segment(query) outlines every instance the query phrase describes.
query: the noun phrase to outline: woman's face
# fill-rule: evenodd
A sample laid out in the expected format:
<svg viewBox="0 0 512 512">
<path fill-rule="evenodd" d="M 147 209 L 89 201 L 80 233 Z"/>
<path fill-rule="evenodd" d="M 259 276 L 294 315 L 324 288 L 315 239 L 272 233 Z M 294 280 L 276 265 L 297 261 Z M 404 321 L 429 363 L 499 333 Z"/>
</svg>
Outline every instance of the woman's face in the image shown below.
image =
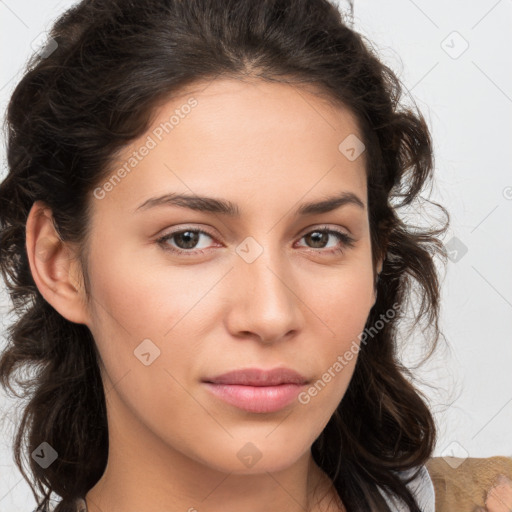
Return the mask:
<svg viewBox="0 0 512 512">
<path fill-rule="evenodd" d="M 364 154 L 355 120 L 347 110 L 337 109 L 308 91 L 283 84 L 221 80 L 197 87 L 162 106 L 147 133 L 121 153 L 108 182 L 99 183 L 92 199 L 92 236 L 90 241 L 89 274 L 92 295 L 87 319 L 101 356 L 111 434 L 161 448 L 155 456 L 174 453 L 226 472 L 247 473 L 282 470 L 309 451 L 343 397 L 354 370 L 360 334 L 375 300 L 368 216 Z M 234 370 L 287 368 L 299 372 L 308 383 L 266 387 L 208 384 L 214 377 Z M 304 206 L 343 196 L 350 199 L 327 208 Z"/>
</svg>

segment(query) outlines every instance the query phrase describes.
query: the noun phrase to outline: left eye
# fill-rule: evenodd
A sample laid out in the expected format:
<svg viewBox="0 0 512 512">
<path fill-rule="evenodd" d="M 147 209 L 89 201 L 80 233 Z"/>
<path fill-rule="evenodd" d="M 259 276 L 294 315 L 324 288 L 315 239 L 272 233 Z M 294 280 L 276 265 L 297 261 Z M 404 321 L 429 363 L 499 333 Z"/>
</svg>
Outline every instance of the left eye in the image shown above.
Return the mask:
<svg viewBox="0 0 512 512">
<path fill-rule="evenodd" d="M 340 231 L 324 228 L 320 229 L 317 229 L 306 234 L 301 238 L 307 239 L 313 242 L 317 246 L 313 248 L 318 248 L 322 249 L 325 248 L 324 242 L 327 241 L 330 236 L 334 235 L 338 240 L 338 242 L 342 242 L 342 246 L 351 247 L 355 241 L 348 235 Z M 334 245 L 334 248 L 327 252 L 336 252 L 343 251 L 345 247 L 339 247 L 339 245 Z M 319 248 L 317 244 L 322 245 Z"/>
<path fill-rule="evenodd" d="M 185 229 L 165 235 L 157 240 L 157 241 L 164 249 L 178 254 L 191 255 L 195 255 L 199 253 L 203 253 L 208 246 L 197 248 L 197 244 L 203 235 L 213 240 L 213 235 L 199 229 Z M 308 232 L 299 239 L 307 240 L 315 246 L 313 247 L 306 247 L 316 252 L 336 253 L 343 252 L 346 248 L 354 246 L 354 239 L 345 233 L 340 231 L 326 228 L 321 228 Z M 334 237 L 338 239 L 338 244 L 328 245 L 329 237 Z M 314 249 L 325 249 L 327 246 L 328 250 L 320 251 Z M 174 246 L 167 242 L 174 240 Z"/>
</svg>

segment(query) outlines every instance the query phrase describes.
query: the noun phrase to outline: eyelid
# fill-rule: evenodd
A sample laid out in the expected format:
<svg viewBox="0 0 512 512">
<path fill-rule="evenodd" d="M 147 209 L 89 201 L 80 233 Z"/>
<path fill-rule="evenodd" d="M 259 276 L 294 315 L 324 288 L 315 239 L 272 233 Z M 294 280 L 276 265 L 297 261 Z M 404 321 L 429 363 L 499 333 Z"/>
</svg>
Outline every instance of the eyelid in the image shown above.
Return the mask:
<svg viewBox="0 0 512 512">
<path fill-rule="evenodd" d="M 327 225 L 317 225 L 305 227 L 298 236 L 298 240 L 302 239 L 306 235 L 316 231 L 321 231 L 338 236 L 342 247 L 338 247 L 334 249 L 317 249 L 304 246 L 300 246 L 311 252 L 321 254 L 332 254 L 337 253 L 341 254 L 354 245 L 357 239 L 338 226 L 334 227 Z M 192 256 L 200 254 L 210 250 L 210 248 L 204 249 L 181 249 L 169 246 L 166 241 L 174 236 L 174 235 L 188 231 L 192 231 L 209 236 L 213 241 L 218 238 L 207 230 L 193 225 L 185 226 L 177 228 L 162 235 L 157 237 L 156 242 L 162 245 L 166 251 L 180 255 L 180 254 Z"/>
<path fill-rule="evenodd" d="M 302 237 L 306 234 L 316 231 L 324 231 L 324 230 L 336 232 L 349 236 L 351 236 L 349 230 L 338 225 L 333 226 L 328 224 L 316 223 L 318 224 L 313 224 L 307 227 L 300 231 L 298 237 Z"/>
<path fill-rule="evenodd" d="M 159 243 L 165 244 L 166 239 L 172 238 L 174 235 L 188 231 L 192 231 L 209 236 L 212 240 L 216 240 L 217 236 L 211 233 L 206 229 L 191 225 L 177 228 L 158 236 L 155 241 Z M 207 249 L 199 249 L 201 250 L 193 249 L 187 250 L 176 248 L 171 248 L 170 251 L 173 252 L 180 252 L 193 254 L 202 252 Z"/>
<path fill-rule="evenodd" d="M 341 248 L 327 250 L 323 249 L 317 249 L 305 247 L 308 250 L 317 253 L 344 253 L 348 249 L 354 246 L 357 241 L 357 239 L 344 230 L 339 227 L 333 227 L 323 224 L 325 225 L 315 225 L 307 227 L 299 236 L 299 240 L 308 234 L 318 231 L 327 233 L 337 235 L 341 242 L 342 246 Z"/>
</svg>

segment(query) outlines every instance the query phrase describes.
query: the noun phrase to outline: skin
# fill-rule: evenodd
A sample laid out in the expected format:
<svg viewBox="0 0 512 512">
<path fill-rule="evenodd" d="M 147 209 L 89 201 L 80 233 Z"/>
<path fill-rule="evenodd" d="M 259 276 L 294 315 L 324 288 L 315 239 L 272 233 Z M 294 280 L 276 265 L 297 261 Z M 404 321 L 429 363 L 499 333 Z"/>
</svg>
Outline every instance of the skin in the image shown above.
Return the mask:
<svg viewBox="0 0 512 512">
<path fill-rule="evenodd" d="M 337 147 L 350 134 L 361 135 L 351 111 L 332 105 L 312 91 L 283 84 L 223 79 L 189 89 L 160 107 L 147 133 L 121 152 L 113 172 L 147 140 L 147 136 L 193 96 L 199 103 L 102 199 L 91 198 L 92 210 L 88 265 L 92 297 L 87 301 L 75 247 L 59 240 L 51 222 L 51 213 L 42 202 L 34 203 L 27 222 L 27 251 L 34 280 L 45 299 L 66 319 L 89 326 L 98 347 L 106 395 L 109 430 L 108 464 L 101 480 L 85 495 L 89 512 L 223 511 L 234 510 L 257 512 L 342 510 L 342 504 L 330 502 L 336 496 L 326 476 L 314 462 L 310 450 L 347 390 L 358 357 L 354 357 L 307 405 L 296 402 L 275 413 L 250 413 L 227 404 L 210 394 L 201 380 L 233 369 L 290 367 L 315 383 L 358 338 L 375 301 L 374 275 L 382 266 L 372 267 L 364 154 L 350 162 Z M 134 212 L 144 200 L 169 192 L 205 195 L 235 202 L 240 210 L 240 218 L 166 205 Z M 365 208 L 348 204 L 328 213 L 299 217 L 292 213 L 303 202 L 318 201 L 341 191 L 357 194 Z M 204 235 L 188 250 L 179 236 L 159 244 L 156 238 L 184 228 L 207 230 L 212 236 Z M 150 338 L 161 354 L 146 366 L 133 353 L 143 340 Z M 324 226 L 350 235 L 355 243 L 349 248 L 332 233 L 320 243 L 306 236 Z M 236 252 L 250 235 L 264 251 L 250 264 Z M 249 468 L 237 455 L 248 442 L 261 458 Z M 193 252 L 204 248 L 204 254 L 178 255 L 165 250 L 165 245 Z M 344 249 L 339 253 L 328 252 L 337 247 Z"/>
<path fill-rule="evenodd" d="M 491 512 L 510 512 L 512 509 L 512 481 L 504 475 L 499 475 L 497 481 L 487 494 L 485 503 L 486 507 L 484 510 Z"/>
</svg>

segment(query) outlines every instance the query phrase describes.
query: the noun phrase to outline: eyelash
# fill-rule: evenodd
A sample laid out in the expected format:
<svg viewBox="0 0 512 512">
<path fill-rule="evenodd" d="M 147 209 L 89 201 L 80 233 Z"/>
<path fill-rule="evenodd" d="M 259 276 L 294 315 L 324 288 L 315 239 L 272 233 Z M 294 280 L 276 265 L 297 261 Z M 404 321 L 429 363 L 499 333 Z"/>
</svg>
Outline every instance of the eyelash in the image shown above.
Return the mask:
<svg viewBox="0 0 512 512">
<path fill-rule="evenodd" d="M 194 256 L 203 253 L 209 249 L 192 250 L 185 250 L 173 247 L 166 243 L 170 239 L 175 235 L 189 231 L 206 235 L 213 239 L 214 239 L 213 235 L 201 229 L 193 228 L 182 228 L 182 229 L 169 233 L 157 239 L 156 242 L 166 251 L 179 255 Z M 309 248 L 310 251 L 332 254 L 342 254 L 346 249 L 354 246 L 355 241 L 352 237 L 341 231 L 331 229 L 325 226 L 322 226 L 306 233 L 300 237 L 301 239 L 310 234 L 318 232 L 332 234 L 338 237 L 338 238 L 342 243 L 342 247 L 338 246 L 337 248 L 328 250 Z"/>
</svg>

